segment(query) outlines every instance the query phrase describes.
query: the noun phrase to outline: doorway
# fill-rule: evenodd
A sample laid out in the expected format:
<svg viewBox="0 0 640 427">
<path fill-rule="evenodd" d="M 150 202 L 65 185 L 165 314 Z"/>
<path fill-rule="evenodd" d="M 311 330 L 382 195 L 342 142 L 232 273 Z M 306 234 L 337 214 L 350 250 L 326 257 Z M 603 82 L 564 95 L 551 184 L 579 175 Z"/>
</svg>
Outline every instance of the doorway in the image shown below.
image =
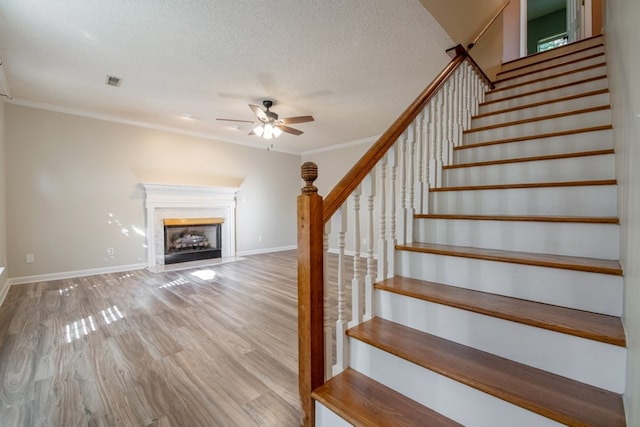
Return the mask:
<svg viewBox="0 0 640 427">
<path fill-rule="evenodd" d="M 524 56 L 596 35 L 601 33 L 602 21 L 602 0 L 520 0 L 520 56 Z"/>
</svg>

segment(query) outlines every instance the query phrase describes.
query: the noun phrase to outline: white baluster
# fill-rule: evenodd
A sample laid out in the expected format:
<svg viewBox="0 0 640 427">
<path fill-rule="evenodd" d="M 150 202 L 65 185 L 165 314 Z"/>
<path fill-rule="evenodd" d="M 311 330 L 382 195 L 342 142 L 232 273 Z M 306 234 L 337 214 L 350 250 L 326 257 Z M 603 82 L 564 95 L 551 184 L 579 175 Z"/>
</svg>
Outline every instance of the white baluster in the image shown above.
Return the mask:
<svg viewBox="0 0 640 427">
<path fill-rule="evenodd" d="M 396 183 L 398 151 L 399 151 L 397 141 L 389 152 L 388 163 L 390 168 L 389 205 L 389 234 L 387 255 L 388 265 L 387 278 L 392 278 L 395 274 L 395 247 L 397 242 L 396 233 Z"/>
<path fill-rule="evenodd" d="M 445 85 L 446 93 L 446 136 L 446 143 L 445 154 L 443 158 L 443 164 L 448 165 L 452 163 L 453 151 L 452 152 L 453 144 L 453 114 L 454 108 L 453 97 L 453 82 L 450 78 Z"/>
<path fill-rule="evenodd" d="M 459 146 L 463 144 L 463 132 L 465 124 L 465 117 L 464 96 L 463 92 L 464 84 L 464 74 L 463 70 L 459 67 L 457 74 L 458 95 L 457 99 L 458 111 L 458 138 L 457 145 Z"/>
<path fill-rule="evenodd" d="M 338 232 L 338 294 L 338 317 L 336 323 L 336 363 L 333 367 L 333 374 L 334 376 L 341 372 L 347 367 L 349 362 L 348 358 L 349 350 L 346 340 L 347 321 L 345 314 L 345 287 L 346 283 L 345 270 L 345 236 L 347 229 L 347 209 L 343 204 L 332 218 L 335 222 L 334 225 Z"/>
<path fill-rule="evenodd" d="M 396 218 L 398 230 L 399 230 L 398 239 L 401 243 L 407 243 L 406 212 L 407 207 L 406 202 L 406 194 L 407 158 L 406 153 L 407 145 L 407 132 L 405 131 L 398 140 L 397 144 L 399 144 L 398 153 L 398 165 L 399 175 L 398 180 L 400 187 L 400 192 L 398 200 L 400 213 Z"/>
<path fill-rule="evenodd" d="M 426 212 L 427 199 L 427 195 L 425 192 L 426 183 L 425 168 L 425 154 L 426 150 L 424 137 L 425 115 L 428 114 L 428 107 L 426 107 L 418 116 L 414 128 L 415 156 L 417 169 L 416 173 L 417 179 L 414 194 L 414 206 L 416 211 L 421 214 Z"/>
<path fill-rule="evenodd" d="M 323 260 L 324 282 L 323 294 L 324 310 L 324 336 L 325 358 L 325 381 L 332 377 L 333 350 L 333 328 L 329 321 L 330 303 L 329 294 L 330 296 L 330 290 L 328 269 L 329 261 L 329 237 L 331 233 L 331 220 L 324 224 L 323 245 Z"/>
<path fill-rule="evenodd" d="M 436 155 L 436 123 L 437 119 L 436 100 L 432 99 L 429 105 L 429 113 L 430 121 L 429 119 L 428 138 L 428 179 L 429 187 L 436 187 L 436 175 L 435 177 L 436 169 L 435 165 Z"/>
<path fill-rule="evenodd" d="M 406 172 L 406 176 L 407 190 L 405 195 L 406 199 L 404 214 L 405 230 L 406 234 L 404 242 L 407 243 L 413 242 L 413 223 L 415 212 L 414 194 L 415 190 L 415 147 L 416 143 L 415 138 L 415 133 L 410 133 L 406 141 L 406 152 L 405 156 L 406 160 L 405 166 Z M 414 127 L 415 123 L 411 126 Z"/>
<path fill-rule="evenodd" d="M 387 278 L 388 256 L 388 243 L 386 237 L 386 195 L 385 190 L 387 183 L 387 154 L 381 160 L 378 167 L 380 172 L 380 183 L 379 187 L 380 191 L 379 204 L 379 221 L 378 252 L 377 271 L 378 269 L 377 280 L 383 280 Z"/>
<path fill-rule="evenodd" d="M 444 132 L 443 95 L 443 91 L 441 88 L 436 97 L 436 118 L 435 159 L 435 187 L 442 187 L 442 169 L 443 149 L 445 140 L 444 136 Z"/>
<path fill-rule="evenodd" d="M 362 323 L 364 311 L 364 281 L 361 275 L 360 244 L 361 246 L 360 221 L 360 206 L 361 186 L 358 186 L 353 192 L 351 196 L 353 203 L 353 245 L 354 249 L 353 260 L 353 277 L 351 282 L 352 292 L 352 319 L 348 327 L 352 327 Z"/>
<path fill-rule="evenodd" d="M 374 209 L 376 182 L 376 169 L 374 168 L 365 179 L 363 183 L 364 192 L 367 202 L 368 217 L 367 218 L 367 270 L 365 278 L 365 307 L 364 320 L 370 320 L 373 316 L 373 286 L 375 282 L 376 275 L 374 253 Z"/>
<path fill-rule="evenodd" d="M 464 76 L 465 90 L 465 107 L 466 111 L 465 115 L 466 121 L 465 128 L 469 129 L 471 125 L 471 117 L 473 113 L 472 106 L 471 107 L 472 102 L 471 93 L 471 76 L 470 65 L 465 61 L 464 68 L 465 72 Z"/>
</svg>

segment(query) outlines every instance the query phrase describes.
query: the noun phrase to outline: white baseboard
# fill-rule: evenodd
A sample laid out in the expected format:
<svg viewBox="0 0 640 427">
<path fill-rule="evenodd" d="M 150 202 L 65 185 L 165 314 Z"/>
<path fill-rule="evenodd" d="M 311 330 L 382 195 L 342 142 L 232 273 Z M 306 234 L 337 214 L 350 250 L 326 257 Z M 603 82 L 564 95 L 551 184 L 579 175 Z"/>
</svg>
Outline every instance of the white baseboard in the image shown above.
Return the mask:
<svg viewBox="0 0 640 427">
<path fill-rule="evenodd" d="M 14 285 L 30 283 L 56 280 L 103 274 L 143 269 L 146 268 L 146 263 L 134 264 L 92 269 L 72 271 L 48 274 L 10 278 L 8 280 L 9 285 Z"/>
<path fill-rule="evenodd" d="M 353 257 L 355 255 L 355 251 L 351 250 L 344 250 L 344 255 Z M 335 248 L 329 248 L 327 253 L 334 254 L 339 254 L 339 249 Z M 365 260 L 367 259 L 367 255 L 366 251 L 360 251 L 360 253 L 359 258 Z M 377 259 L 377 255 L 378 254 L 374 253 L 374 259 L 378 260 Z"/>
<path fill-rule="evenodd" d="M 245 256 L 262 254 L 267 253 L 284 251 L 297 249 L 297 245 L 290 245 L 292 246 L 287 246 L 261 249 L 246 251 L 239 251 L 235 254 L 238 256 Z"/>
</svg>

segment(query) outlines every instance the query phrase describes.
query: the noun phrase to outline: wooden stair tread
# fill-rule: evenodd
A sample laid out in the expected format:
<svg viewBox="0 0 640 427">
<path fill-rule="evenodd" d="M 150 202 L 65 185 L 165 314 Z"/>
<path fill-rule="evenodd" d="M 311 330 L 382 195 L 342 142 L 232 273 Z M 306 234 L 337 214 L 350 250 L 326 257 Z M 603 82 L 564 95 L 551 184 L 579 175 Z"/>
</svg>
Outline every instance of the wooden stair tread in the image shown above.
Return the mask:
<svg viewBox="0 0 640 427">
<path fill-rule="evenodd" d="M 443 426 L 461 426 L 461 425 L 387 387 L 352 369 L 348 368 L 340 374 L 330 379 L 312 393 L 313 398 L 355 426 Z"/>
<path fill-rule="evenodd" d="M 487 117 L 494 115 L 506 113 L 545 105 L 552 103 L 557 103 L 591 96 L 604 94 L 609 92 L 608 88 L 599 90 L 591 91 L 573 95 L 565 96 L 544 101 L 540 102 L 535 102 L 528 104 L 523 105 L 489 112 L 472 116 L 472 120 Z"/>
<path fill-rule="evenodd" d="M 480 103 L 479 106 L 487 105 L 498 102 L 520 98 L 530 95 L 541 93 L 572 86 L 580 84 L 587 83 L 607 78 L 609 76 L 605 75 L 597 76 L 581 80 L 558 85 L 556 86 L 534 90 L 529 92 L 518 94 L 500 98 L 493 100 Z"/>
<path fill-rule="evenodd" d="M 411 362 L 459 382 L 564 424 L 576 426 L 597 425 L 613 427 L 626 425 L 622 397 L 617 394 L 556 375 L 434 336 L 420 331 L 378 318 L 374 318 L 347 331 L 348 335 Z"/>
<path fill-rule="evenodd" d="M 572 60 L 549 66 L 529 71 L 524 72 L 520 74 L 496 80 L 494 84 L 502 83 L 513 79 L 520 78 L 528 75 L 561 67 L 573 64 L 579 63 L 579 62 L 599 57 L 601 56 L 604 57 L 604 52 L 601 52 L 590 55 Z M 516 70 L 510 70 L 509 73 Z"/>
<path fill-rule="evenodd" d="M 618 317 L 594 313 L 489 293 L 405 277 L 397 276 L 375 284 L 376 288 L 382 290 L 494 317 L 515 322 L 618 346 L 626 347 L 626 340 L 622 322 Z"/>
<path fill-rule="evenodd" d="M 597 44 L 586 46 L 580 49 L 573 50 L 569 50 L 563 53 L 547 57 L 538 61 L 525 64 L 521 66 L 498 72 L 497 75 L 503 74 L 532 66 L 533 65 L 540 64 L 552 60 L 588 50 L 604 46 L 603 42 Z M 550 51 L 545 51 L 541 52 L 537 52 L 520 58 L 518 58 L 502 63 L 503 68 L 517 62 L 521 62 L 536 56 L 542 56 L 547 55 Z M 602 37 L 602 35 L 595 36 L 580 40 L 560 47 L 555 49 L 561 49 L 593 39 L 598 37 Z"/>
<path fill-rule="evenodd" d="M 578 109 L 570 111 L 542 116 L 538 116 L 526 119 L 516 120 L 508 122 L 503 122 L 495 124 L 470 128 L 463 131 L 464 136 L 465 135 L 488 130 L 517 125 L 553 119 L 575 115 L 612 109 L 610 105 L 600 105 L 602 106 L 591 107 L 582 109 Z"/>
<path fill-rule="evenodd" d="M 443 166 L 443 170 L 471 167 L 495 165 L 503 164 L 516 163 L 535 161 L 550 160 L 562 159 L 592 156 L 614 154 L 614 149 L 601 149 L 603 150 L 598 150 L 579 152 L 574 152 L 558 154 L 513 158 L 498 160 L 485 161 L 479 162 L 459 163 Z"/>
<path fill-rule="evenodd" d="M 612 125 L 602 125 L 598 126 L 562 131 L 538 134 L 526 136 L 503 139 L 463 145 L 453 147 L 454 151 L 463 149 L 467 149 L 500 144 L 506 143 L 521 142 L 536 139 L 570 135 L 573 134 L 604 130 L 614 129 Z"/>
<path fill-rule="evenodd" d="M 572 216 L 553 216 L 531 215 L 527 216 L 521 215 L 475 215 L 453 214 L 416 214 L 413 218 L 426 219 L 439 219 L 462 220 L 475 220 L 498 221 L 515 221 L 538 222 L 582 223 L 618 224 L 619 224 L 619 217 L 594 217 Z"/>
<path fill-rule="evenodd" d="M 447 187 L 429 188 L 430 192 L 460 191 L 477 190 L 486 190 L 524 188 L 564 187 L 585 186 L 617 185 L 617 181 L 614 179 L 607 179 L 605 180 L 596 180 L 574 181 L 551 182 L 531 183 L 498 184 L 486 185 L 459 186 L 453 187 Z"/>
<path fill-rule="evenodd" d="M 566 71 L 549 76 L 546 76 L 524 82 L 498 88 L 496 88 L 490 91 L 486 92 L 486 95 L 492 94 L 522 86 L 533 83 L 535 83 L 555 78 L 568 75 L 575 74 L 580 72 L 602 67 L 606 67 L 606 62 L 600 62 L 602 63 L 595 64 Z"/>
<path fill-rule="evenodd" d="M 396 250 L 402 250 L 460 257 L 493 261 L 562 269 L 617 275 L 622 275 L 622 268 L 617 260 L 610 260 L 539 253 L 512 251 L 472 247 L 415 242 L 402 245 L 396 245 Z"/>
</svg>

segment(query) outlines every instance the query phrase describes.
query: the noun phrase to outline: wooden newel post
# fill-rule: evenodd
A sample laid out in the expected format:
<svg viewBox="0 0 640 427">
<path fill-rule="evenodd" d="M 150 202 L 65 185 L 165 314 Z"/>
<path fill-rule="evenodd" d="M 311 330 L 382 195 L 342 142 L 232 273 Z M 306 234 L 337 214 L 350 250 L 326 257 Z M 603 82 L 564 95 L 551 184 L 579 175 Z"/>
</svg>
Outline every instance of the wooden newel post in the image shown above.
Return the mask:
<svg viewBox="0 0 640 427">
<path fill-rule="evenodd" d="M 302 404 L 304 426 L 315 426 L 315 405 L 310 393 L 324 383 L 324 355 L 323 321 L 324 317 L 323 296 L 323 198 L 317 193 L 317 189 L 312 183 L 318 178 L 317 165 L 311 162 L 305 162 L 301 167 L 301 175 L 306 184 L 302 189 L 297 201 L 298 223 L 298 331 L 299 353 L 299 388 Z"/>
</svg>

